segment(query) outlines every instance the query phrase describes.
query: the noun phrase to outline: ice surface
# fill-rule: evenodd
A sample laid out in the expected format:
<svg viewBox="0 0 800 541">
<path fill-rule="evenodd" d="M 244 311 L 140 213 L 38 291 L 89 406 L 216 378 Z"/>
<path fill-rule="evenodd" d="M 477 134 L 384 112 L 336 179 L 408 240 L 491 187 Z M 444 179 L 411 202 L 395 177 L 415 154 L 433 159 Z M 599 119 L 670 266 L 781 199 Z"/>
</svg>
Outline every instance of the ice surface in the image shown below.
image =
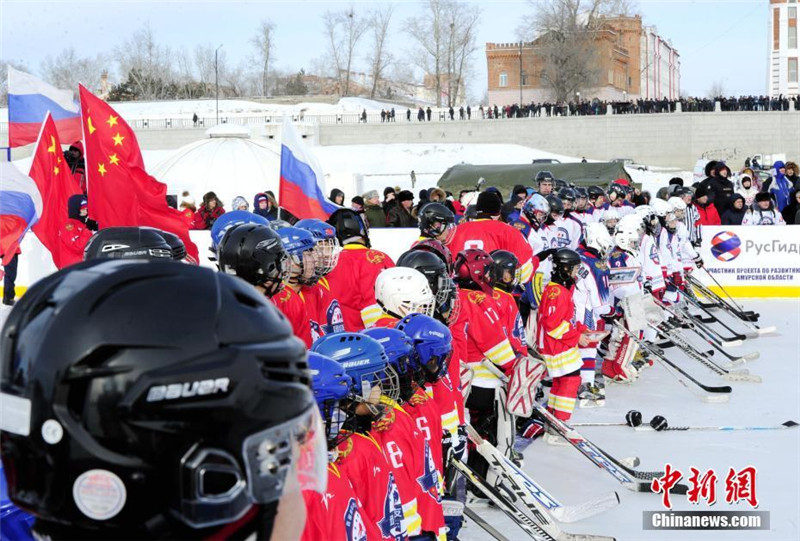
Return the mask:
<svg viewBox="0 0 800 541">
<path fill-rule="evenodd" d="M 627 427 L 584 427 L 577 429 L 581 434 L 615 457 L 637 456 L 641 458 L 640 470 L 662 470 L 667 461 L 687 475 L 691 466 L 702 471 L 713 468 L 717 476 L 717 502 L 711 509 L 703 503 L 697 506 L 688 503 L 685 496 L 671 496 L 674 510 L 751 510 L 748 504 L 729 505 L 725 503 L 724 480 L 730 466 L 737 470 L 749 465 L 757 467 L 756 491 L 760 510 L 770 512 L 771 531 L 643 531 L 642 511 L 662 510 L 661 495 L 630 492 L 571 447 L 554 447 L 538 439 L 526 450 L 524 469 L 565 504 L 576 504 L 614 489 L 621 496 L 621 504 L 612 510 L 580 522 L 560 525 L 564 531 L 613 536 L 622 541 L 646 539 L 681 540 L 797 540 L 800 515 L 800 458 L 800 428 L 755 432 L 636 432 Z M 761 326 L 776 325 L 779 335 L 748 340 L 730 352 L 760 351 L 761 358 L 743 366 L 764 379 L 763 383 L 731 383 L 734 389 L 729 404 L 709 404 L 692 395 L 658 364 L 646 370 L 634 385 L 607 384 L 607 406 L 593 409 L 575 409 L 574 422 L 621 422 L 629 409 L 641 410 L 645 423 L 659 413 L 672 425 L 774 425 L 790 419 L 800 422 L 800 299 L 743 300 L 745 307 L 761 312 Z M 668 350 L 670 357 L 706 385 L 725 385 L 725 381 L 672 348 Z M 477 508 L 478 513 L 510 539 L 527 539 L 526 535 L 499 511 L 491 508 Z M 466 541 L 489 538 L 475 523 L 468 523 L 460 537 Z"/>
</svg>

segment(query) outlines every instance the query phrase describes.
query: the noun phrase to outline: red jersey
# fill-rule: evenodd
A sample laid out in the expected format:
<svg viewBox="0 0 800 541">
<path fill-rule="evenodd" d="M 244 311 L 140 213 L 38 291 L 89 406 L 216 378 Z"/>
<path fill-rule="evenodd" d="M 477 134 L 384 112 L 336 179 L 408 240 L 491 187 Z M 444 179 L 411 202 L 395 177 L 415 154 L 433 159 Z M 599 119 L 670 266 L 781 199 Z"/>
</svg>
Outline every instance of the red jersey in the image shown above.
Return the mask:
<svg viewBox="0 0 800 541">
<path fill-rule="evenodd" d="M 493 297 L 499 308 L 499 315 L 504 324 L 505 328 L 511 333 L 507 336 L 515 352 L 522 355 L 527 355 L 527 346 L 523 322 L 514 296 L 502 290 L 495 288 L 493 293 Z"/>
<path fill-rule="evenodd" d="M 305 300 L 302 293 L 296 291 L 289 284 L 280 292 L 271 298 L 276 306 L 288 319 L 292 327 L 294 335 L 303 340 L 307 347 L 311 348 L 312 342 L 312 338 L 308 312 L 306 308 Z"/>
<path fill-rule="evenodd" d="M 337 457 L 336 464 L 341 472 L 348 478 L 362 506 L 363 513 L 370 522 L 379 529 L 382 540 L 402 541 L 407 535 L 404 522 L 402 501 L 393 470 L 388 463 L 381 447 L 373 437 L 367 434 L 353 433 L 337 447 Z"/>
<path fill-rule="evenodd" d="M 574 322 L 574 303 L 572 297 L 572 290 L 551 281 L 544 289 L 541 302 L 537 314 L 537 349 L 544 359 L 550 376 L 555 378 L 578 370 L 584 365 L 577 346 L 580 335 L 588 329 L 582 322 Z"/>
<path fill-rule="evenodd" d="M 93 234 L 81 220 L 71 219 L 67 219 L 60 228 L 58 232 L 60 244 L 61 268 L 77 263 L 83 260 L 85 246 Z"/>
<path fill-rule="evenodd" d="M 322 494 L 312 490 L 303 491 L 303 496 L 306 506 L 306 524 L 301 539 L 303 541 L 367 541 L 373 539 L 379 539 L 381 536 L 376 526 L 364 516 L 362 506 L 349 480 L 335 464 L 328 464 L 328 475 L 326 493 Z"/>
<path fill-rule="evenodd" d="M 414 420 L 418 430 L 425 438 L 429 442 L 432 459 L 440 475 L 439 482 L 439 494 L 441 497 L 441 484 L 443 469 L 442 438 L 442 424 L 441 413 L 435 401 L 428 395 L 424 389 L 418 388 L 416 392 L 410 398 L 404 409 L 409 413 Z"/>
<path fill-rule="evenodd" d="M 501 310 L 493 298 L 480 291 L 460 289 L 458 293 L 460 310 L 458 319 L 451 327 L 453 338 L 453 351 L 460 356 L 462 361 L 469 365 L 473 370 L 473 384 L 480 387 L 493 388 L 501 386 L 502 382 L 488 369 L 480 363 L 485 358 L 502 369 L 514 361 L 516 355 L 508 338 L 511 334 L 500 317 Z M 450 378 L 460 378 L 457 364 L 451 362 Z"/>
<path fill-rule="evenodd" d="M 369 249 L 359 244 L 346 244 L 341 252 L 337 266 L 333 270 L 327 277 L 331 292 L 341 305 L 344 321 L 344 330 L 351 332 L 356 332 L 364 329 L 361 314 L 361 310 L 376 303 L 374 291 L 374 285 L 378 274 L 384 269 L 393 267 L 394 263 L 389 256 L 380 251 Z"/>
<path fill-rule="evenodd" d="M 312 336 L 315 331 L 315 327 L 320 336 L 344 331 L 344 322 L 342 310 L 337 298 L 333 293 L 329 282 L 326 277 L 322 277 L 315 285 L 303 289 L 303 291 L 312 328 Z"/>
<path fill-rule="evenodd" d="M 519 262 L 518 273 L 520 284 L 524 284 L 529 281 L 533 272 L 532 261 L 533 254 L 531 246 L 519 230 L 501 221 L 488 219 L 463 222 L 456 227 L 454 235 L 448 246 L 454 257 L 465 249 L 481 249 L 489 253 L 495 250 L 500 249 L 509 251 L 515 255 Z"/>
</svg>

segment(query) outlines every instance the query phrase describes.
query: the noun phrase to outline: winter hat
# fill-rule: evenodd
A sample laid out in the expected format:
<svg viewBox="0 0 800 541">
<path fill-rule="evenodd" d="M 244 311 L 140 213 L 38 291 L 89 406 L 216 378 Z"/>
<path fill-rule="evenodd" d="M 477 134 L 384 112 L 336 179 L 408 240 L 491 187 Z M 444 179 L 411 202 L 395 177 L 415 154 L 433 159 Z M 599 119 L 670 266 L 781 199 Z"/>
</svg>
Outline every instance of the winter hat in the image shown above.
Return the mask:
<svg viewBox="0 0 800 541">
<path fill-rule="evenodd" d="M 244 210 L 249 210 L 249 204 L 244 197 L 240 196 L 235 196 L 232 202 L 232 210 L 241 210 L 240 207 L 244 205 Z"/>
<path fill-rule="evenodd" d="M 715 160 L 712 160 L 707 163 L 704 169 L 705 175 L 710 178 L 712 172 L 716 167 L 719 163 Z"/>
<path fill-rule="evenodd" d="M 363 198 L 365 201 L 369 201 L 371 199 L 379 197 L 377 190 L 371 190 L 363 194 Z"/>
<path fill-rule="evenodd" d="M 682 178 L 680 177 L 674 177 L 669 180 L 668 184 L 670 185 L 674 185 L 683 186 L 684 182 Z"/>
<path fill-rule="evenodd" d="M 498 193 L 494 191 L 484 191 L 479 194 L 476 205 L 476 209 L 478 213 L 490 216 L 496 216 L 501 213 L 502 205 L 502 201 Z"/>
<path fill-rule="evenodd" d="M 755 202 L 770 201 L 771 197 L 770 193 L 766 192 L 760 192 L 755 195 Z"/>
<path fill-rule="evenodd" d="M 408 190 L 402 190 L 397 194 L 397 198 L 399 202 L 408 201 L 413 201 L 414 197 L 412 192 Z"/>
<path fill-rule="evenodd" d="M 260 193 L 256 195 L 255 200 L 256 205 L 260 204 L 260 202 L 265 201 L 269 202 L 268 201 L 268 197 L 265 193 Z"/>
<path fill-rule="evenodd" d="M 699 199 L 704 196 L 708 196 L 709 195 L 708 190 L 705 185 L 700 184 L 696 189 L 694 195 L 695 200 Z"/>
<path fill-rule="evenodd" d="M 355 196 L 351 199 L 351 203 L 359 204 L 362 208 L 365 204 L 365 201 L 363 197 L 359 196 Z"/>
<path fill-rule="evenodd" d="M 392 193 L 396 193 L 395 189 L 391 187 L 385 187 L 383 191 L 384 199 L 388 194 Z"/>
</svg>

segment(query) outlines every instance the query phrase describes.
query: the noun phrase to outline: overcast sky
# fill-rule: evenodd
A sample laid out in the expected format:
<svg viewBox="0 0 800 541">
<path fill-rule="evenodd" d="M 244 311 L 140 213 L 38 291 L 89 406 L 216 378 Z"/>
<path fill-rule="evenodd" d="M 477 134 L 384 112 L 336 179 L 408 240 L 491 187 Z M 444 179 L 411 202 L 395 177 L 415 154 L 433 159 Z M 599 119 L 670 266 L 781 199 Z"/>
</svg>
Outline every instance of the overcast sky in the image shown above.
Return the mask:
<svg viewBox="0 0 800 541">
<path fill-rule="evenodd" d="M 160 2 L 138 1 L 72 1 L 0 0 L 0 58 L 20 62 L 37 72 L 42 59 L 72 45 L 80 54 L 93 56 L 98 53 L 111 53 L 114 47 L 148 21 L 158 40 L 172 47 L 191 50 L 198 44 L 223 44 L 229 60 L 239 63 L 250 55 L 249 41 L 261 18 L 270 18 L 276 25 L 276 47 L 277 67 L 289 70 L 308 68 L 312 60 L 320 56 L 325 47 L 321 18 L 323 11 L 342 9 L 354 3 L 357 10 L 366 10 L 373 2 L 303 1 L 205 1 L 201 0 Z M 766 91 L 768 0 L 713 1 L 709 0 L 641 0 L 638 5 L 646 25 L 656 25 L 661 36 L 672 41 L 681 56 L 682 92 L 691 95 L 705 95 L 714 81 L 722 81 L 727 94 L 760 94 Z M 473 1 L 482 11 L 478 37 L 479 48 L 473 59 L 474 76 L 468 83 L 469 92 L 475 98 L 481 98 L 486 88 L 486 66 L 484 43 L 514 41 L 516 28 L 521 21 L 531 16 L 535 8 L 524 0 Z M 420 1 L 400 1 L 393 22 L 391 48 L 396 58 L 406 59 L 411 42 L 403 32 L 407 18 L 424 16 L 423 5 Z"/>
</svg>

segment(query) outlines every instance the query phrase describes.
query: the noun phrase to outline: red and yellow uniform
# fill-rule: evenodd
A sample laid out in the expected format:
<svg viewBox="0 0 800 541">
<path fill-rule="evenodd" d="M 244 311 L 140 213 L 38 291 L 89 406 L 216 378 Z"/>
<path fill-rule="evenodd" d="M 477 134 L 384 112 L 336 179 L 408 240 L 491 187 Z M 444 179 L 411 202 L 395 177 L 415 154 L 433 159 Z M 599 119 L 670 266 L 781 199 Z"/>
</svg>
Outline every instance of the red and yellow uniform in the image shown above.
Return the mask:
<svg viewBox="0 0 800 541">
<path fill-rule="evenodd" d="M 482 249 L 488 253 L 498 249 L 506 250 L 514 254 L 520 263 L 517 272 L 520 284 L 524 284 L 529 281 L 533 272 L 532 260 L 533 256 L 532 248 L 520 231 L 504 222 L 488 219 L 461 222 L 456 228 L 452 240 L 448 243 L 448 247 L 454 256 L 465 249 L 474 248 Z"/>
<path fill-rule="evenodd" d="M 344 321 L 341 306 L 333 293 L 326 277 L 322 277 L 316 284 L 302 288 L 309 317 L 312 337 L 313 341 L 322 336 L 333 333 L 344 331 Z"/>
<path fill-rule="evenodd" d="M 499 308 L 499 315 L 504 324 L 505 328 L 510 332 L 508 338 L 515 352 L 521 355 L 527 355 L 527 346 L 524 328 L 517 304 L 514 296 L 503 290 L 495 288 L 493 293 L 493 297 Z"/>
<path fill-rule="evenodd" d="M 294 335 L 303 340 L 307 347 L 311 348 L 312 342 L 312 337 L 308 313 L 304 297 L 302 293 L 294 290 L 288 283 L 283 290 L 271 298 L 273 303 L 288 319 L 292 327 Z"/>
<path fill-rule="evenodd" d="M 341 305 L 344 321 L 344 331 L 355 332 L 365 329 L 361 314 L 362 309 L 376 304 L 374 286 L 378 274 L 383 270 L 394 266 L 394 263 L 389 256 L 378 250 L 370 249 L 363 245 L 351 243 L 344 246 L 337 265 L 327 277 L 331 292 Z"/>
<path fill-rule="evenodd" d="M 554 379 L 547 406 L 560 420 L 569 420 L 574 407 L 580 380 L 579 372 L 583 363 L 578 347 L 580 335 L 588 329 L 583 323 L 574 322 L 574 304 L 571 290 L 555 282 L 551 282 L 545 287 L 537 314 L 537 347 L 546 364 L 549 375 Z"/>
</svg>

